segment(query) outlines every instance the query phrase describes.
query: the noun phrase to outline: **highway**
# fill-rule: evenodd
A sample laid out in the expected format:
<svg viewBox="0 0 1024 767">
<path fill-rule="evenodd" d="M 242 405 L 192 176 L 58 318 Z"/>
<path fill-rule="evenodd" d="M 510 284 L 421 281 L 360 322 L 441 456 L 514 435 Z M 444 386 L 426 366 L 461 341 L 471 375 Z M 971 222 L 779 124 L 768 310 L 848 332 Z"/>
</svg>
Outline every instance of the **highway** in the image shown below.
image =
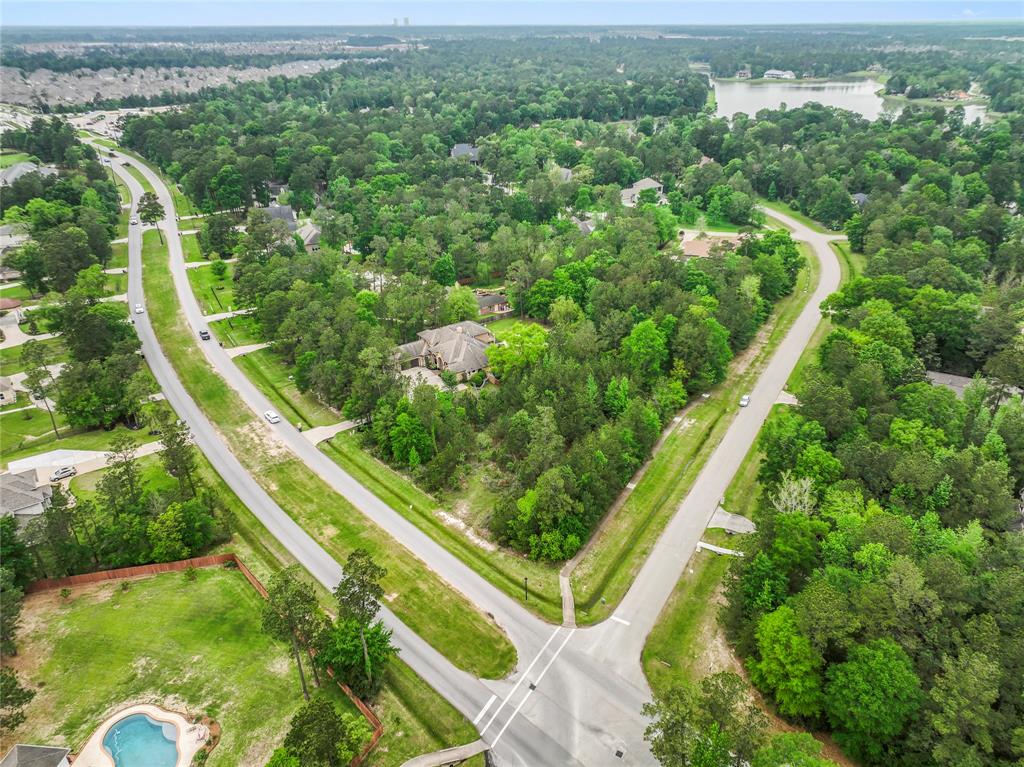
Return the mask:
<svg viewBox="0 0 1024 767">
<path fill-rule="evenodd" d="M 501 592 L 358 483 L 287 423 L 267 425 L 259 414 L 273 407 L 216 342 L 197 342 L 211 365 L 253 410 L 253 420 L 366 516 L 483 611 L 491 614 L 516 646 L 519 660 L 515 673 L 505 680 L 479 680 L 456 668 L 385 608 L 381 616 L 393 632 L 403 660 L 472 722 L 500 765 L 656 765 L 642 736 L 646 723 L 639 710 L 651 694 L 640 667 L 640 650 L 663 605 L 673 589 L 724 492 L 818 323 L 820 301 L 839 285 L 839 265 L 827 239 L 788 217 L 772 213 L 811 245 L 822 266 L 821 279 L 809 302 L 781 344 L 752 392 L 752 405 L 740 412 L 670 522 L 613 618 L 591 628 L 575 628 L 549 625 Z M 317 580 L 332 589 L 340 577 L 340 565 L 286 514 L 232 454 L 227 443 L 188 394 L 159 345 L 146 314 L 134 316 L 146 358 L 169 403 L 189 425 L 198 446 L 227 483 L 267 529 Z M 159 176 L 144 165 L 116 152 L 110 163 L 137 200 L 143 189 L 121 164 L 129 159 L 154 188 L 167 214 L 161 225 L 168 247 L 176 293 L 189 327 L 196 336 L 207 324 L 188 282 L 171 195 Z M 131 226 L 129 236 L 129 304 L 145 303 L 142 285 L 141 226 Z"/>
</svg>

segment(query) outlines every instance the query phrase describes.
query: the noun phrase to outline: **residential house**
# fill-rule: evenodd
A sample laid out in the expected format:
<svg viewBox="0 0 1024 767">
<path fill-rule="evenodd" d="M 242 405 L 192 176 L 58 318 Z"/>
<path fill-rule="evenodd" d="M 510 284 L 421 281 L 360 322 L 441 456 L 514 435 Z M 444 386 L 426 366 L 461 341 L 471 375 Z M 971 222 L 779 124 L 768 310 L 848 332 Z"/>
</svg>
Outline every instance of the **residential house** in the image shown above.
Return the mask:
<svg viewBox="0 0 1024 767">
<path fill-rule="evenodd" d="M 52 489 L 49 484 L 37 485 L 37 473 L 35 468 L 19 472 L 0 474 L 0 516 L 13 516 L 22 528 L 32 519 L 38 517 L 50 503 Z"/>
<path fill-rule="evenodd" d="M 70 767 L 69 757 L 70 749 L 58 747 L 18 744 L 11 748 L 0 762 L 0 767 Z"/>
<path fill-rule="evenodd" d="M 302 239 L 305 250 L 309 253 L 317 252 L 320 248 L 320 242 L 321 232 L 320 228 L 310 221 L 305 223 L 297 229 L 296 234 Z"/>
<path fill-rule="evenodd" d="M 268 183 L 268 190 L 271 197 L 275 199 L 279 197 L 283 192 L 287 192 L 289 187 L 287 183 L 272 181 Z"/>
<path fill-rule="evenodd" d="M 589 218 L 584 219 L 574 216 L 570 219 L 584 236 L 590 236 L 596 228 L 596 222 Z"/>
<path fill-rule="evenodd" d="M 557 168 L 558 173 L 557 177 L 561 183 L 568 183 L 572 181 L 573 177 L 573 172 L 570 168 L 562 167 Z"/>
<path fill-rule="evenodd" d="M 752 78 L 752 73 L 749 67 L 744 68 L 739 70 L 735 73 L 735 78 L 743 80 Z"/>
<path fill-rule="evenodd" d="M 7 224 L 0 227 L 0 257 L 7 255 L 7 253 L 16 249 L 22 245 L 30 239 L 24 224 Z"/>
<path fill-rule="evenodd" d="M 731 250 L 738 246 L 741 242 L 739 237 L 731 237 L 709 236 L 705 234 L 689 239 L 684 239 L 681 244 L 683 254 L 687 257 L 696 257 L 701 258 L 710 256 L 714 247 Z"/>
<path fill-rule="evenodd" d="M 461 382 L 488 365 L 486 349 L 495 342 L 495 336 L 481 324 L 471 321 L 464 321 L 438 328 L 425 330 L 418 333 L 417 340 L 397 347 L 395 357 L 401 369 L 424 367 L 440 371 L 452 371 Z"/>
<path fill-rule="evenodd" d="M 511 313 L 512 308 L 506 295 L 481 290 L 476 292 L 476 298 L 479 312 L 481 316 L 494 317 Z"/>
<path fill-rule="evenodd" d="M 851 198 L 858 208 L 863 209 L 865 205 L 866 205 L 870 198 L 868 194 L 862 193 L 856 193 L 851 195 Z"/>
<path fill-rule="evenodd" d="M 475 145 L 464 143 L 458 143 L 453 146 L 450 152 L 450 157 L 454 159 L 464 159 L 475 165 L 479 165 L 479 148 Z"/>
<path fill-rule="evenodd" d="M 655 190 L 657 197 L 657 204 L 667 204 L 667 199 L 663 193 L 663 185 L 659 182 L 652 178 L 648 177 L 635 182 L 632 186 L 622 190 L 621 195 L 622 204 L 627 207 L 635 207 L 639 200 L 641 192 L 648 190 Z"/>
<path fill-rule="evenodd" d="M 284 221 L 289 230 L 293 232 L 297 231 L 297 221 L 296 214 L 290 205 L 281 205 L 273 203 L 264 209 L 272 219 Z"/>
<path fill-rule="evenodd" d="M 58 173 L 57 167 L 49 166 L 40 166 L 32 162 L 24 161 L 12 165 L 0 171 L 0 186 L 7 186 L 14 183 L 18 178 L 31 173 L 38 173 L 42 176 L 52 176 Z"/>
<path fill-rule="evenodd" d="M 787 70 L 769 69 L 764 72 L 763 77 L 765 79 L 775 79 L 792 80 L 797 78 L 793 71 Z"/>
</svg>

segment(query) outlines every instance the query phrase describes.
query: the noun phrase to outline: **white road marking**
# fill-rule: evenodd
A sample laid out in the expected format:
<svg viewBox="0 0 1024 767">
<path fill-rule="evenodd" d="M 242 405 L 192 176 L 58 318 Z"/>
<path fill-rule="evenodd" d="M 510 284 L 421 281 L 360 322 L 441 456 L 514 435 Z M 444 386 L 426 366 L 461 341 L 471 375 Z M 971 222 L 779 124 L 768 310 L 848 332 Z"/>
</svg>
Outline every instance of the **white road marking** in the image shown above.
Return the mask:
<svg viewBox="0 0 1024 767">
<path fill-rule="evenodd" d="M 493 693 L 487 702 L 472 722 L 473 725 L 476 725 L 483 717 L 497 698 Z"/>
<path fill-rule="evenodd" d="M 558 626 L 541 649 L 540 651 L 506 697 L 502 701 L 480 733 L 482 737 L 486 732 L 507 702 L 513 696 L 520 685 L 546 650 L 554 638 L 563 627 Z"/>
<path fill-rule="evenodd" d="M 609 617 L 614 621 L 626 626 L 630 626 L 631 624 L 630 622 L 623 619 L 617 616 L 613 615 Z"/>
<path fill-rule="evenodd" d="M 498 742 L 506 730 L 518 714 L 520 710 L 532 693 L 540 684 L 544 676 L 571 638 L 577 629 L 573 628 L 554 654 L 513 712 L 491 745 L 492 749 L 497 747 Z"/>
</svg>

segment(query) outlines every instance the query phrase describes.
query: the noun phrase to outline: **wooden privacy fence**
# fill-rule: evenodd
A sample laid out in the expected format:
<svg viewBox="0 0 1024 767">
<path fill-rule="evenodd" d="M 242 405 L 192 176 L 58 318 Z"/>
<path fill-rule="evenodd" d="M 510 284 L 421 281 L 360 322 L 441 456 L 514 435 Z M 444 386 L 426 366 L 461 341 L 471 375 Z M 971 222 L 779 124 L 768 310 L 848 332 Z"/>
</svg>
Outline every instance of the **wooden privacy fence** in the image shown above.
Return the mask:
<svg viewBox="0 0 1024 767">
<path fill-rule="evenodd" d="M 233 563 L 251 585 L 265 600 L 269 593 L 260 581 L 235 553 L 226 553 L 169 562 L 114 569 L 60 578 L 43 579 L 29 584 L 25 589 L 26 594 L 103 582 L 146 576 L 195 568 L 213 567 Z M 383 725 L 369 706 L 354 694 L 348 686 L 336 678 L 332 667 L 326 666 L 327 673 L 368 721 L 373 729 L 371 739 L 358 755 L 351 760 L 350 767 L 359 767 L 383 735 Z M 307 651 L 311 659 L 316 655 L 309 647 Z"/>
</svg>

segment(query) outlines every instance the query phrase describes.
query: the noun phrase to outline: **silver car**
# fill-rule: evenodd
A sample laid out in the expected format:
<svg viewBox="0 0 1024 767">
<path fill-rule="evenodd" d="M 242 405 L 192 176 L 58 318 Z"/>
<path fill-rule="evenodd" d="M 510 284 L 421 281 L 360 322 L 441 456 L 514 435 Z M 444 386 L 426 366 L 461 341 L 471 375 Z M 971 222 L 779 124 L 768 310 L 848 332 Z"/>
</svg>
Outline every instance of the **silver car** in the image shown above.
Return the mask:
<svg viewBox="0 0 1024 767">
<path fill-rule="evenodd" d="M 748 394 L 742 396 L 739 403 L 740 407 L 747 407 L 750 403 L 750 395 Z"/>
<path fill-rule="evenodd" d="M 278 424 L 281 420 L 280 416 L 273 410 L 269 410 L 264 413 L 265 420 L 272 424 Z"/>
<path fill-rule="evenodd" d="M 77 469 L 72 466 L 64 466 L 66 467 L 61 467 L 55 470 L 50 479 L 51 482 L 58 482 L 64 479 L 71 478 L 77 474 Z"/>
</svg>

